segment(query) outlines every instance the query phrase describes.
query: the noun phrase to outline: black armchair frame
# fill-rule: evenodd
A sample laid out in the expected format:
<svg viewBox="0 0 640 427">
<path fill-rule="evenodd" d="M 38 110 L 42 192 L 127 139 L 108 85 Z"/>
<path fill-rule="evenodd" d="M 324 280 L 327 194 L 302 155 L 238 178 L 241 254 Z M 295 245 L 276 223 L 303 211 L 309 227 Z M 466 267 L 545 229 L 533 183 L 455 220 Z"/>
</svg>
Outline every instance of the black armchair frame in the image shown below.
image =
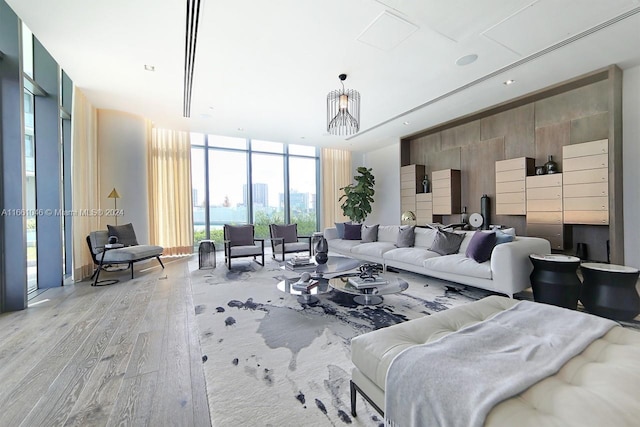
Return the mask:
<svg viewBox="0 0 640 427">
<path fill-rule="evenodd" d="M 308 248 L 302 249 L 291 249 L 287 250 L 284 242 L 284 238 L 280 237 L 274 237 L 274 229 L 272 226 L 276 224 L 269 224 L 270 238 L 272 250 L 272 257 L 277 260 L 276 255 L 276 245 L 280 243 L 282 246 L 282 257 L 281 261 L 285 261 L 285 254 L 290 253 L 304 252 L 308 251 L 311 257 L 311 236 L 301 236 L 296 234 L 296 239 L 308 239 Z"/>
<path fill-rule="evenodd" d="M 232 242 L 228 239 L 227 234 L 226 224 L 223 228 L 224 236 L 224 243 L 225 263 L 230 270 L 231 268 L 231 258 L 237 258 L 248 257 L 253 256 L 254 261 L 264 267 L 265 262 L 264 249 L 264 239 L 256 238 L 254 236 L 253 240 L 254 244 L 258 242 L 260 243 L 261 251 L 261 256 L 262 262 L 257 261 L 257 254 L 253 255 L 249 254 L 249 255 L 244 254 L 240 255 L 231 255 Z M 254 230 L 251 231 L 253 235 Z M 253 229 L 253 225 L 251 225 L 252 229 Z"/>
</svg>

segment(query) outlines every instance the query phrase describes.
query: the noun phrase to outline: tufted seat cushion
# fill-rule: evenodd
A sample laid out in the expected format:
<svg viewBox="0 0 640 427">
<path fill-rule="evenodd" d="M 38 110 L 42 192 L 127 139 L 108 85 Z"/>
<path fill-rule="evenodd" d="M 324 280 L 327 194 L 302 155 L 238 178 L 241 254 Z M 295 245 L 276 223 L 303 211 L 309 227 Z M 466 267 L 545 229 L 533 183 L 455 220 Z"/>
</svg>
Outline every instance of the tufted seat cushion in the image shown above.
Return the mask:
<svg viewBox="0 0 640 427">
<path fill-rule="evenodd" d="M 490 412 L 485 422 L 486 427 L 503 426 L 599 426 L 603 425 L 636 426 L 640 417 L 640 407 L 637 403 L 637 397 L 640 393 L 640 332 L 616 326 L 605 335 L 591 344 L 579 355 L 571 359 L 555 374 L 533 385 L 523 392 L 496 405 Z M 501 311 L 514 305 L 518 301 L 498 296 L 491 296 L 480 301 L 446 310 L 429 316 L 374 331 L 352 339 L 352 360 L 355 366 L 353 379 L 369 392 L 376 402 L 383 407 L 383 394 L 387 370 L 394 357 L 407 348 L 432 341 L 465 327 L 491 317 Z M 437 365 L 425 368 L 437 370 Z"/>
</svg>

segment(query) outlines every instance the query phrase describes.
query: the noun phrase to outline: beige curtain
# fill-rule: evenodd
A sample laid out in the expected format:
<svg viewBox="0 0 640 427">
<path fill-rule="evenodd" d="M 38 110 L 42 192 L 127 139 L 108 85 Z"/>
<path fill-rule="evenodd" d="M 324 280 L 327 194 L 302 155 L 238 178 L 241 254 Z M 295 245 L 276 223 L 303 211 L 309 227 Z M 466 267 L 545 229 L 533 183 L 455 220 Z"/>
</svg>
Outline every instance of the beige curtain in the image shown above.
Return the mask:
<svg viewBox="0 0 640 427">
<path fill-rule="evenodd" d="M 99 169 L 97 139 L 97 113 L 92 104 L 88 102 L 84 95 L 78 88 L 74 88 L 73 98 L 71 149 L 71 155 L 72 169 L 71 173 L 72 187 L 72 210 L 78 212 L 99 208 Z M 73 219 L 73 268 L 72 277 L 74 281 L 79 281 L 92 275 L 94 266 L 86 241 L 86 236 L 91 232 L 99 229 L 99 216 L 83 216 L 75 215 Z"/>
<path fill-rule="evenodd" d="M 323 228 L 329 227 L 333 227 L 335 222 L 347 221 L 347 218 L 343 214 L 338 201 L 339 197 L 344 193 L 338 189 L 350 184 L 352 180 L 351 171 L 351 152 L 346 150 L 323 148 L 321 152 L 322 182 L 322 218 Z"/>
<path fill-rule="evenodd" d="M 193 225 L 191 187 L 191 149 L 189 133 L 163 129 L 153 128 L 149 125 L 151 138 L 148 137 L 149 209 L 150 243 L 164 247 L 164 255 L 174 255 L 191 254 L 193 250 Z"/>
</svg>

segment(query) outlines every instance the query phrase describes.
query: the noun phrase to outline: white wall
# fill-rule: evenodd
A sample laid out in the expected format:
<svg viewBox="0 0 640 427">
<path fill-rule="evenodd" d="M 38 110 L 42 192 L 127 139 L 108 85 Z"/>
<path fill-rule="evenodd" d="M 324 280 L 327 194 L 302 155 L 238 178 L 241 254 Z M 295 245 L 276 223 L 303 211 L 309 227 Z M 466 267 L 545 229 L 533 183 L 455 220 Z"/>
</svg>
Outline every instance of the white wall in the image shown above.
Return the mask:
<svg viewBox="0 0 640 427">
<path fill-rule="evenodd" d="M 117 200 L 117 207 L 124 210 L 124 215 L 117 218 L 119 225 L 131 222 L 133 224 L 138 242 L 142 244 L 149 243 L 147 159 L 147 151 L 145 121 L 142 117 L 122 112 L 110 110 L 98 110 L 98 144 L 99 166 L 99 183 L 100 205 L 102 209 L 113 209 L 114 205 L 113 199 L 108 199 L 107 196 L 115 186 L 121 198 Z M 107 224 L 114 225 L 114 218 L 104 216 L 101 220 L 101 225 L 104 230 Z"/>
<path fill-rule="evenodd" d="M 640 169 L 639 165 L 640 159 L 640 65 L 624 71 L 623 76 L 623 183 L 624 245 L 625 265 L 640 268 Z"/>
<path fill-rule="evenodd" d="M 400 223 L 400 142 L 399 138 L 394 138 L 389 140 L 383 148 L 364 153 L 362 157 L 362 165 L 371 168 L 376 181 L 375 188 L 374 202 L 372 212 L 367 218 L 366 224 L 379 224 L 388 225 Z M 359 156 L 354 155 L 354 158 L 359 158 Z"/>
</svg>

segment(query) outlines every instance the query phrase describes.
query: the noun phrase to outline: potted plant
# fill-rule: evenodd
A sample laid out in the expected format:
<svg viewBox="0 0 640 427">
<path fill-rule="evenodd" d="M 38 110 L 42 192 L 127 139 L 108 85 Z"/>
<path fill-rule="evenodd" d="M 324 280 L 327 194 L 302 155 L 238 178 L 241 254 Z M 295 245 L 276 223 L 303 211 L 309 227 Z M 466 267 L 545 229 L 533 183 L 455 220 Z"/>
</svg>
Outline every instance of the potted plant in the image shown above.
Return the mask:
<svg viewBox="0 0 640 427">
<path fill-rule="evenodd" d="M 356 183 L 340 188 L 345 193 L 339 198 L 339 202 L 345 199 L 341 206 L 344 215 L 351 219 L 353 222 L 362 223 L 371 212 L 373 207 L 371 205 L 374 201 L 373 196 L 375 193 L 374 189 L 375 179 L 371 172 L 372 168 L 358 167 L 357 171 L 359 175 L 354 176 Z"/>
</svg>

